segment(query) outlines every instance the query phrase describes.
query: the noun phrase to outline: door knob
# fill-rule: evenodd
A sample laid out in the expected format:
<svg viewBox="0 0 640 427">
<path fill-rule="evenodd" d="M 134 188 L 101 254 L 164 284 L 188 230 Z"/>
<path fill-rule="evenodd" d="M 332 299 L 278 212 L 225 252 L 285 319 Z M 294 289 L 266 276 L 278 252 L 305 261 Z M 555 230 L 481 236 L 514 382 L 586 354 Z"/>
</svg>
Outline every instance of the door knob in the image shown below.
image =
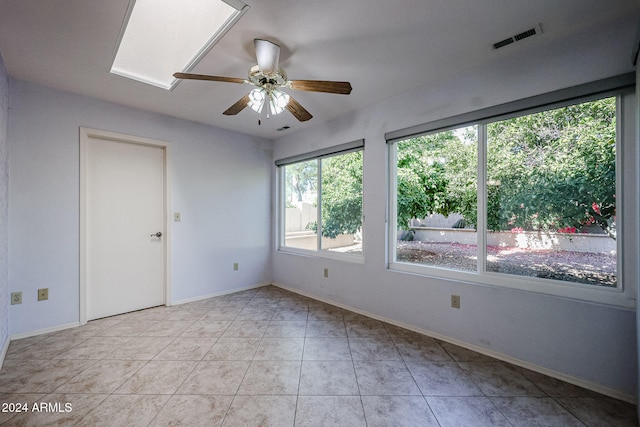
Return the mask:
<svg viewBox="0 0 640 427">
<path fill-rule="evenodd" d="M 162 234 L 161 232 L 158 232 L 154 234 L 151 234 L 151 237 L 155 237 L 159 238 L 163 235 Z"/>
</svg>

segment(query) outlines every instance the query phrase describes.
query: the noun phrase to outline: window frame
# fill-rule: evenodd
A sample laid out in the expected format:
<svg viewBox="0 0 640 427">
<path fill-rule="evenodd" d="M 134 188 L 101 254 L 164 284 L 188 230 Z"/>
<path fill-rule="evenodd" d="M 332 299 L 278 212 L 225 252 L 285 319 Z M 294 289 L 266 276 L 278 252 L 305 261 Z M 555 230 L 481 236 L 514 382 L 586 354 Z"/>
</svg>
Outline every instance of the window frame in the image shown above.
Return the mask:
<svg viewBox="0 0 640 427">
<path fill-rule="evenodd" d="M 624 75 L 610 79 L 521 100 L 392 132 L 385 135 L 388 148 L 388 249 L 387 269 L 395 272 L 415 274 L 438 279 L 459 281 L 476 285 L 498 287 L 571 298 L 630 308 L 635 307 L 636 290 L 633 283 L 625 283 L 625 267 L 631 262 L 625 263 L 624 248 L 628 248 L 634 236 L 625 238 L 625 224 L 631 219 L 625 219 L 627 214 L 625 197 L 618 198 L 616 209 L 621 220 L 617 226 L 617 287 L 613 288 L 582 283 L 515 275 L 488 271 L 486 267 L 487 199 L 487 124 L 548 110 L 609 97 L 616 96 L 616 194 L 621 194 L 630 176 L 625 176 L 624 151 L 633 133 L 628 122 L 633 121 L 629 109 L 628 95 L 633 94 L 634 76 Z M 449 269 L 440 267 L 396 261 L 397 228 L 397 142 L 419 136 L 437 133 L 472 125 L 478 125 L 478 175 L 477 192 L 478 203 L 477 246 L 478 259 L 476 272 Z M 636 195 L 628 204 L 638 205 L 638 199 Z M 634 158 L 635 167 L 640 166 Z M 629 183 L 633 187 L 636 183 Z"/>
<path fill-rule="evenodd" d="M 355 141 L 276 160 L 275 164 L 277 169 L 276 177 L 277 193 L 277 228 L 276 248 L 278 252 L 305 256 L 331 259 L 363 264 L 364 260 L 364 158 L 365 142 L 363 138 Z M 363 246 L 361 254 L 342 253 L 328 250 L 323 250 L 321 246 L 322 234 L 322 159 L 353 153 L 361 150 L 363 154 L 363 176 L 362 183 L 363 191 L 362 214 Z M 286 226 L 285 222 L 286 202 L 286 189 L 285 166 L 312 160 L 318 161 L 317 186 L 318 195 L 316 213 L 318 227 L 316 236 L 317 242 L 315 250 L 297 248 L 285 245 Z"/>
</svg>

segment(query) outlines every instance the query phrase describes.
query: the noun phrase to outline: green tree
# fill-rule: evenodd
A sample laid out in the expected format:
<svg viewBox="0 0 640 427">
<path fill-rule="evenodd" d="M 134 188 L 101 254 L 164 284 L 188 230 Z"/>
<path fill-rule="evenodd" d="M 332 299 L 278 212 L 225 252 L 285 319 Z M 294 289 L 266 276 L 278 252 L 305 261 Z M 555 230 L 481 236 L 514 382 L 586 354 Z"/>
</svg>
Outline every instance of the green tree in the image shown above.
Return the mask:
<svg viewBox="0 0 640 427">
<path fill-rule="evenodd" d="M 595 223 L 611 236 L 615 238 L 615 127 L 616 108 L 614 97 L 596 101 L 574 105 L 492 123 L 488 127 L 488 178 L 491 185 L 488 189 L 488 227 L 493 230 L 520 228 L 524 230 L 574 230 Z"/>
<path fill-rule="evenodd" d="M 363 168 L 362 151 L 357 151 L 350 153 L 331 157 L 321 160 L 322 186 L 321 202 L 322 236 L 332 238 L 344 233 L 353 234 L 359 231 L 362 225 L 362 176 Z"/>
<path fill-rule="evenodd" d="M 312 160 L 293 164 L 285 166 L 286 199 L 287 203 L 293 202 L 294 196 L 296 201 L 301 202 L 303 199 L 303 195 L 308 192 L 313 192 L 317 190 L 317 180 L 318 164 L 317 160 Z"/>
<path fill-rule="evenodd" d="M 397 224 L 399 228 L 406 228 L 412 218 L 423 218 L 430 214 L 436 213 L 447 216 L 453 213 L 460 213 L 472 224 L 476 224 L 477 212 L 477 131 L 476 126 L 457 131 L 446 131 L 410 139 L 398 143 L 397 160 Z"/>
<path fill-rule="evenodd" d="M 616 188 L 615 153 L 616 127 L 616 103 L 614 97 L 545 111 L 491 123 L 487 127 L 487 225 L 490 230 L 574 230 L 596 223 L 615 239 Z M 461 213 L 468 223 L 477 225 L 477 127 L 469 127 L 408 139 L 397 144 L 397 215 L 399 228 L 406 228 L 411 218 L 423 218 L 432 213 L 447 215 Z"/>
</svg>

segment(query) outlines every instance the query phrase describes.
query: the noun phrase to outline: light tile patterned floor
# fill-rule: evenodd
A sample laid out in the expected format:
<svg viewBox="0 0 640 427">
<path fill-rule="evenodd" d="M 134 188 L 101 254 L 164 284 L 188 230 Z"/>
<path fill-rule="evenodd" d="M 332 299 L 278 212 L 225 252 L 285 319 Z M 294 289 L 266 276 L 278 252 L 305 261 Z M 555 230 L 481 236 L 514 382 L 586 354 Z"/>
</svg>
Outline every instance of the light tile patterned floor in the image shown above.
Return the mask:
<svg viewBox="0 0 640 427">
<path fill-rule="evenodd" d="M 85 326 L 11 342 L 0 377 L 0 424 L 14 426 L 74 425 L 85 426 L 395 426 L 628 426 L 636 425 L 636 407 L 458 347 L 270 286 L 172 307 L 159 307 L 90 322 Z M 15 404 L 25 405 L 29 413 L 17 413 Z"/>
</svg>

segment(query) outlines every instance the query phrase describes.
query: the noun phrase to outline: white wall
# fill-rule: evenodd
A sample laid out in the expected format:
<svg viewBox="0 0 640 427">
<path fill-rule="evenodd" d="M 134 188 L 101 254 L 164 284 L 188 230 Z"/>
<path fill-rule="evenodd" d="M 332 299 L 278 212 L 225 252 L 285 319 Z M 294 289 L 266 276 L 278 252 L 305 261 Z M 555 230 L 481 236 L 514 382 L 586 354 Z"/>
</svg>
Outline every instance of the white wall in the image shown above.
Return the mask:
<svg viewBox="0 0 640 427">
<path fill-rule="evenodd" d="M 636 330 L 634 310 L 500 287 L 450 281 L 388 270 L 386 265 L 387 152 L 384 136 L 387 132 L 631 71 L 629 56 L 631 40 L 626 43 L 622 35 L 630 33 L 628 23 L 615 23 L 599 32 L 593 30 L 552 46 L 545 45 L 542 36 L 526 57 L 506 49 L 500 54 L 488 51 L 488 62 L 478 69 L 462 70 L 445 81 L 434 83 L 352 113 L 340 119 L 317 124 L 314 128 L 282 137 L 274 144 L 274 158 L 278 159 L 358 139 L 365 138 L 364 167 L 364 243 L 365 263 L 360 264 L 274 252 L 274 282 L 323 298 L 532 364 L 538 367 L 587 382 L 629 399 L 636 394 Z M 625 278 L 635 286 L 638 229 L 633 223 L 626 230 L 630 252 L 626 256 Z M 450 294 L 461 295 L 462 308 L 458 310 L 450 308 Z M 628 213 L 633 219 L 638 217 L 635 196 L 631 195 Z M 632 178 L 624 193 L 638 194 L 637 184 Z M 323 267 L 330 268 L 329 279 L 323 277 Z M 629 155 L 635 156 L 634 147 L 627 147 Z M 354 92 L 370 89 L 354 87 Z M 624 172 L 633 177 L 636 170 Z"/>
<path fill-rule="evenodd" d="M 9 94 L 8 85 L 8 79 L 2 58 L 0 55 L 0 365 L 2 358 L 2 352 L 7 342 L 9 331 L 8 327 L 9 319 L 9 294 L 8 271 L 8 149 L 7 134 L 8 112 L 8 98 Z"/>
<path fill-rule="evenodd" d="M 182 301 L 267 282 L 271 280 L 270 235 L 271 142 L 191 122 L 134 109 L 95 99 L 10 79 L 9 87 L 9 153 L 10 157 L 9 188 L 10 201 L 9 256 L 9 281 L 11 290 L 23 291 L 23 304 L 10 307 L 10 336 L 78 322 L 79 313 L 79 126 L 87 127 L 167 141 L 170 145 L 170 162 L 172 210 L 182 214 L 182 222 L 172 223 L 171 260 L 173 301 Z M 49 287 L 49 301 L 36 302 L 36 290 L 41 287 Z M 255 205 L 262 208 L 244 212 L 235 208 Z M 240 270 L 233 272 L 233 262 L 239 262 Z"/>
</svg>

